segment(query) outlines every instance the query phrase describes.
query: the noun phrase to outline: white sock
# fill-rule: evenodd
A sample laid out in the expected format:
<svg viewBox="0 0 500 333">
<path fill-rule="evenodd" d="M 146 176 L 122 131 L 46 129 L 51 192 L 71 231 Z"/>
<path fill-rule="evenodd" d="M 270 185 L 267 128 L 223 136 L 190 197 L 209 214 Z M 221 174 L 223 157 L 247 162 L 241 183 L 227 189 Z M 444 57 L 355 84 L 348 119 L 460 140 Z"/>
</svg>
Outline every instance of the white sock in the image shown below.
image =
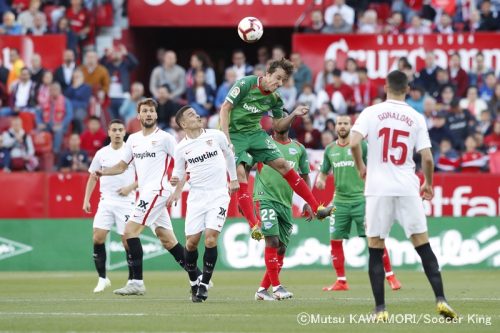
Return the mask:
<svg viewBox="0 0 500 333">
<path fill-rule="evenodd" d="M 385 275 L 386 278 L 395 274 L 391 271 L 390 272 L 386 272 Z"/>
<path fill-rule="evenodd" d="M 337 280 L 342 281 L 346 281 L 346 277 L 344 276 L 342 277 L 337 277 Z"/>
<path fill-rule="evenodd" d="M 144 284 L 143 280 L 132 280 L 132 284 L 133 283 L 143 286 Z"/>
</svg>

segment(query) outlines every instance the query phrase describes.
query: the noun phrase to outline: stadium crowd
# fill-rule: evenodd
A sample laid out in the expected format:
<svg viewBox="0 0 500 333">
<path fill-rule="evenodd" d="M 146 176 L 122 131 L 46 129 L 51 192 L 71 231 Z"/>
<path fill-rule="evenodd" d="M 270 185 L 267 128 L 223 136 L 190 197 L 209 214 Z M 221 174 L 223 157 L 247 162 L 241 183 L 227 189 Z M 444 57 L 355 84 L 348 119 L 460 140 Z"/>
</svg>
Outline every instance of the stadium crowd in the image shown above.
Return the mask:
<svg viewBox="0 0 500 333">
<path fill-rule="evenodd" d="M 206 52 L 196 51 L 191 56 L 188 69 L 178 65 L 175 50 L 158 50 L 158 66 L 153 69 L 147 86 L 133 79 L 138 60 L 122 44 L 111 48 L 101 57 L 93 50 L 94 33 L 86 0 L 48 1 L 52 7 L 50 13 L 40 9 L 47 1 L 12 1 L 10 10 L 5 10 L 7 1 L 0 0 L 0 10 L 3 14 L 3 23 L 0 27 L 0 34 L 23 34 L 66 33 L 68 41 L 62 63 L 53 72 L 43 68 L 43 59 L 36 53 L 26 65 L 16 49 L 10 49 L 7 63 L 0 62 L 0 148 L 0 167 L 7 172 L 14 170 L 49 170 L 85 171 L 96 151 L 106 143 L 106 127 L 112 118 L 125 120 L 128 134 L 140 130 L 140 125 L 136 117 L 136 104 L 149 93 L 158 101 L 158 125 L 180 140 L 183 136 L 173 117 L 181 105 L 190 104 L 202 116 L 208 128 L 217 128 L 219 109 L 233 83 L 247 74 L 264 75 L 267 61 L 289 56 L 295 68 L 294 75 L 279 91 L 287 110 L 293 110 L 298 103 L 310 106 L 311 114 L 295 121 L 290 135 L 310 149 L 322 149 L 335 139 L 335 120 L 338 115 L 348 114 L 355 118 L 365 107 L 384 100 L 383 85 L 369 79 L 366 67 L 351 58 L 342 63 L 326 59 L 323 69 L 313 77 L 311 70 L 298 53 L 287 54 L 282 46 L 260 47 L 257 52 L 258 63 L 250 65 L 243 50 L 233 50 L 232 64 L 218 74 Z M 476 55 L 470 73 L 461 68 L 459 54 L 451 54 L 448 69 L 437 66 L 433 52 L 427 52 L 424 68 L 419 71 L 405 58 L 399 59 L 397 67 L 408 75 L 411 86 L 406 102 L 426 117 L 433 146 L 437 170 L 445 172 L 480 172 L 488 170 L 488 160 L 500 145 L 500 82 L 497 73 L 485 65 L 484 57 L 480 52 Z M 500 27 L 500 1 L 356 1 L 333 0 L 333 6 L 311 12 L 311 24 L 304 32 L 337 33 L 353 32 L 368 33 L 417 33 L 496 30 Z M 271 120 L 264 116 L 261 125 L 270 131 Z M 339 18 L 346 30 L 336 30 Z M 223 76 L 222 82 L 217 82 L 218 76 Z"/>
</svg>

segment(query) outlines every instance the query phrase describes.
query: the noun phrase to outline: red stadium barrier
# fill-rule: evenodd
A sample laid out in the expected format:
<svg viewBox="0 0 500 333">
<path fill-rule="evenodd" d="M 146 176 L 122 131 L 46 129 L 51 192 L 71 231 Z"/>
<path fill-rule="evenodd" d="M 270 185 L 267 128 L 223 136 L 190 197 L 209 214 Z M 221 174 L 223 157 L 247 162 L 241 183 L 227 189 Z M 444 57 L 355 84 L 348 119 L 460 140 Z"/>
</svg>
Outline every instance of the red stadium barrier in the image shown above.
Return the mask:
<svg viewBox="0 0 500 333">
<path fill-rule="evenodd" d="M 2 204 L 0 210 L 0 218 L 73 218 L 94 216 L 85 214 L 82 210 L 84 191 L 88 175 L 84 173 L 73 173 L 69 174 L 55 173 L 0 173 L 0 194 L 2 198 Z M 426 211 L 428 215 L 437 217 L 444 216 L 500 216 L 500 175 L 486 174 L 443 174 L 435 174 L 434 183 L 435 196 L 431 203 L 425 202 Z M 314 193 L 318 201 L 326 203 L 331 201 L 333 190 L 333 182 L 330 175 L 326 190 L 314 189 Z M 178 208 L 172 210 L 172 217 L 178 217 L 185 216 L 187 192 L 185 192 Z M 237 209 L 236 200 L 232 200 L 229 208 L 228 217 L 240 216 Z M 99 190 L 97 186 L 91 201 L 92 209 L 94 214 L 98 203 Z M 300 209 L 294 206 L 295 215 L 298 216 Z M 253 187 L 253 177 L 250 181 L 250 187 Z"/>
</svg>

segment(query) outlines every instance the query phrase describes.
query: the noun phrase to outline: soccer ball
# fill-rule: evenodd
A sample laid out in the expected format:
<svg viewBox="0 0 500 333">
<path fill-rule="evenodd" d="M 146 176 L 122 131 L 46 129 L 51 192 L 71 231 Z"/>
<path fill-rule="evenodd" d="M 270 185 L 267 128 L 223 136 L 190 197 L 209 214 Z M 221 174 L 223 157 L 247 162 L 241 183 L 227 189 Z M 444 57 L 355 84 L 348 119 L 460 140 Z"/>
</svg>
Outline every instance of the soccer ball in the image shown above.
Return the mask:
<svg viewBox="0 0 500 333">
<path fill-rule="evenodd" d="M 252 17 L 245 17 L 239 22 L 238 27 L 238 34 L 242 40 L 248 43 L 253 43 L 258 41 L 262 37 L 263 33 L 263 26 L 259 19 Z"/>
</svg>

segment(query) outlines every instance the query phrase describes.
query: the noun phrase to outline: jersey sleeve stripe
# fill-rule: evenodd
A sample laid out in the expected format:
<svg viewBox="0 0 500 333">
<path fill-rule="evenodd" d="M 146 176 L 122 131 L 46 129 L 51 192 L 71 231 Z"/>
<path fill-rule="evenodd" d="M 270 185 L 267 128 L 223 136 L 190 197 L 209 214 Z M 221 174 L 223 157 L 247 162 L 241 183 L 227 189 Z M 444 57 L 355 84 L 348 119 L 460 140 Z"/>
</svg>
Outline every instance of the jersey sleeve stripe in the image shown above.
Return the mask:
<svg viewBox="0 0 500 333">
<path fill-rule="evenodd" d="M 145 215 L 143 220 L 141 224 L 144 225 L 145 225 L 145 224 L 150 213 L 155 204 L 156 201 L 158 197 L 158 195 L 156 195 L 151 204 L 146 214 Z"/>
</svg>

